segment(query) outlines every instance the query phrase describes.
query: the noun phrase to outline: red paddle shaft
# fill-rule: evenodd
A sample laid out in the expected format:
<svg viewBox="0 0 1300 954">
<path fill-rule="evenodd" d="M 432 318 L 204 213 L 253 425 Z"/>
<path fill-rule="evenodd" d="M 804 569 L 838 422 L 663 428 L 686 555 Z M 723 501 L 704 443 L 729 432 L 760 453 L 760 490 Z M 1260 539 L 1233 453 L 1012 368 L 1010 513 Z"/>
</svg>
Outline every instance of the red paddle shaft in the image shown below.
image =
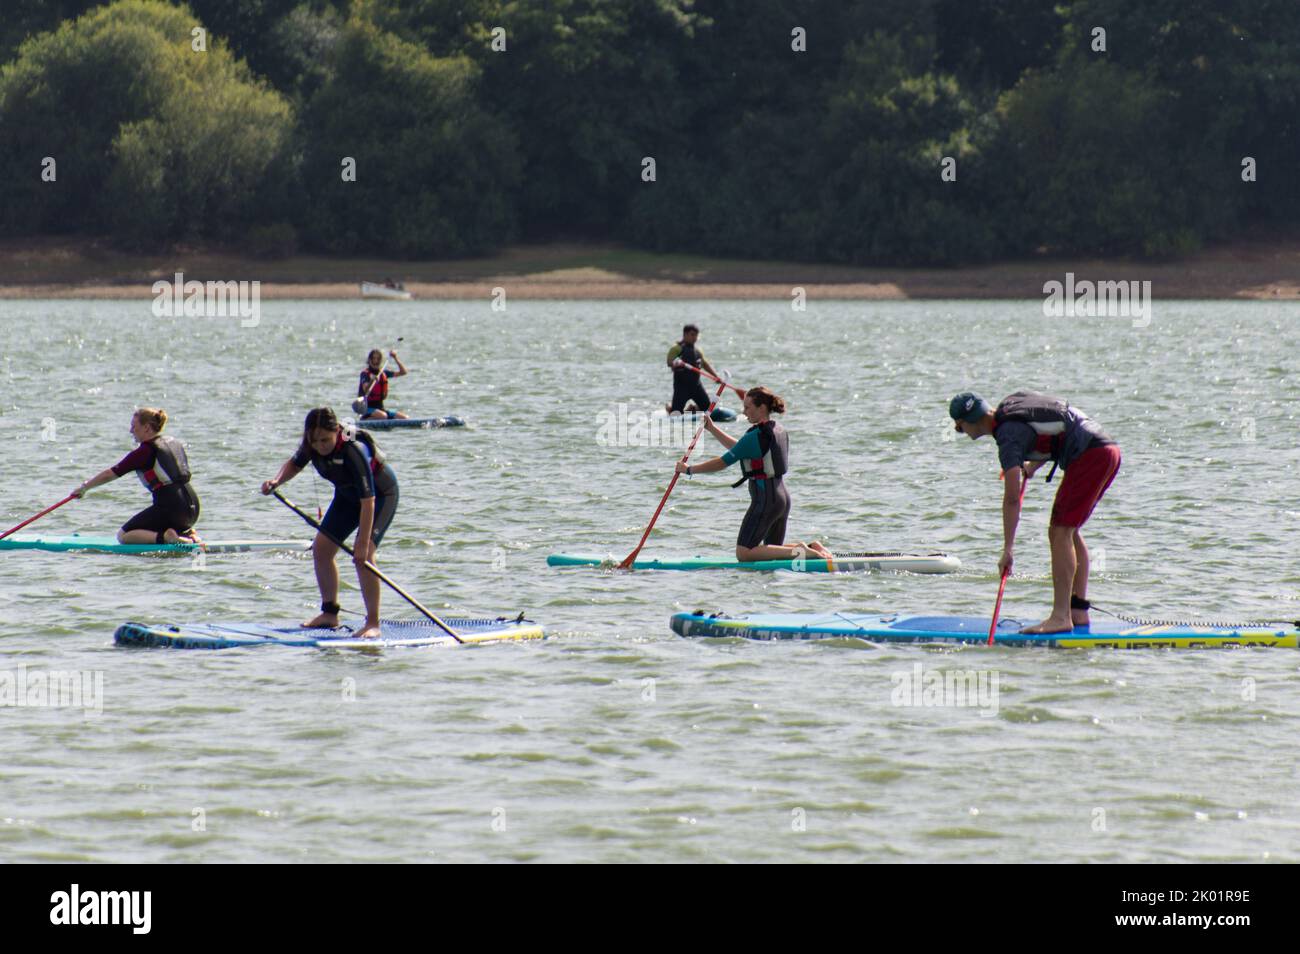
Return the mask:
<svg viewBox="0 0 1300 954">
<path fill-rule="evenodd" d="M 708 378 L 725 386 L 733 390 L 743 399 L 747 390 L 730 384 L 702 369 L 689 364 L 683 363 L 684 368 L 694 371 L 703 377 Z"/>
<path fill-rule="evenodd" d="M 45 509 L 1 534 L 0 533 L 0 540 L 10 535 L 75 498 L 75 495 L 70 494 L 59 502 Z"/>
<path fill-rule="evenodd" d="M 994 635 L 996 628 L 1004 593 L 1006 583 L 1010 568 L 1002 572 L 998 594 L 989 632 L 988 645 L 994 645 Z M 1029 482 L 1028 478 L 1023 476 L 1023 471 L 1020 471 L 1022 478 L 1022 484 L 1020 492 L 1020 504 L 1023 505 L 1024 494 Z"/>
<path fill-rule="evenodd" d="M 645 544 L 668 498 L 680 477 L 680 473 L 675 471 L 668 487 L 635 549 L 619 565 L 619 569 L 630 569 L 637 556 Z M 699 427 L 681 459 L 683 463 L 688 459 L 711 417 L 711 413 L 715 409 L 727 382 L 721 382 L 714 398 L 704 416 L 704 421 Z"/>
</svg>

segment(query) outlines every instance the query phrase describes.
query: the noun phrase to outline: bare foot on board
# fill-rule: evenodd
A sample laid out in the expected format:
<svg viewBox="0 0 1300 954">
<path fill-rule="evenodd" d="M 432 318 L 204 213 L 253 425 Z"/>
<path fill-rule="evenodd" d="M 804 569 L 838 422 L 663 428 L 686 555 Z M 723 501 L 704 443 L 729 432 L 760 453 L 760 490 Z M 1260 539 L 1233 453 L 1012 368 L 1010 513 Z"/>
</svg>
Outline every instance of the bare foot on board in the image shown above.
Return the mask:
<svg viewBox="0 0 1300 954">
<path fill-rule="evenodd" d="M 1070 620 L 1052 616 L 1037 625 L 1023 628 L 1021 632 L 1025 634 L 1052 634 L 1069 633 L 1073 631 L 1073 624 Z"/>
<path fill-rule="evenodd" d="M 322 612 L 310 621 L 300 624 L 302 628 L 326 628 L 333 629 L 339 627 L 338 615 Z"/>
</svg>

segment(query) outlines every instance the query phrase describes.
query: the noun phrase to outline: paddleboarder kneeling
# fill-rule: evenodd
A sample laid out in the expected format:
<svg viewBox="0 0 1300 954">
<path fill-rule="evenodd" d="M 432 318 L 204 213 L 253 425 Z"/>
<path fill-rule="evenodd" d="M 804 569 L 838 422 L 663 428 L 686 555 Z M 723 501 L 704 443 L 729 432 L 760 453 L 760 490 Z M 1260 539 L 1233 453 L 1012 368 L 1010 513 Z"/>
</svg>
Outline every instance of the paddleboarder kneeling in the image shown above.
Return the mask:
<svg viewBox="0 0 1300 954">
<path fill-rule="evenodd" d="M 275 478 L 262 484 L 261 493 L 268 495 L 311 463 L 322 477 L 334 485 L 336 491 L 312 546 L 315 570 L 322 601 L 320 614 L 302 625 L 307 628 L 336 628 L 339 624 L 339 576 L 335 558 L 343 541 L 356 530 L 353 559 L 366 609 L 365 625 L 356 638 L 380 637 L 380 579 L 365 567 L 366 561 L 375 562 L 375 553 L 395 514 L 399 497 L 397 478 L 368 432 L 341 427 L 332 409 L 325 407 L 311 410 L 306 417 L 302 442 L 293 456 L 283 464 Z"/>
<path fill-rule="evenodd" d="M 161 434 L 168 420 L 164 410 L 152 408 L 140 408 L 132 415 L 130 433 L 139 445 L 118 463 L 87 480 L 72 491 L 72 496 L 80 498 L 86 491 L 134 471 L 152 495 L 152 505 L 131 518 L 117 533 L 118 542 L 124 544 L 167 544 L 200 542 L 193 528 L 200 514 L 200 502 L 190 483 L 191 474 L 186 451 L 182 441 Z"/>
<path fill-rule="evenodd" d="M 1049 618 L 1022 631 L 1031 634 L 1062 633 L 1089 624 L 1087 593 L 1090 555 L 1080 531 L 1113 480 L 1121 464 L 1120 448 L 1095 422 L 1060 398 L 1031 391 L 1019 391 L 1007 397 L 994 409 L 979 395 L 967 391 L 953 397 L 948 410 L 957 430 L 974 440 L 991 434 L 996 440 L 1004 482 L 1003 516 L 1004 548 L 998 564 L 1001 573 L 1010 574 L 1013 563 L 1014 544 L 1021 511 L 1021 481 L 1028 481 L 1045 462 L 1052 461 L 1049 482 L 1058 466 L 1065 471 L 1053 505 L 1049 526 L 1054 602 Z"/>
<path fill-rule="evenodd" d="M 389 350 L 389 356 L 397 365 L 397 371 L 388 371 L 383 354 L 379 349 L 372 349 L 367 356 L 367 365 L 360 373 L 358 396 L 352 406 L 362 419 L 408 419 L 406 413 L 384 409 L 384 403 L 388 396 L 389 379 L 403 376 L 409 373 L 394 350 Z"/>
<path fill-rule="evenodd" d="M 727 435 L 710 419 L 706 417 L 704 426 L 727 450 L 723 455 L 696 465 L 677 462 L 676 472 L 686 474 L 718 472 L 740 460 L 742 467 L 742 477 L 733 487 L 748 482 L 751 501 L 742 523 L 736 546 L 737 559 L 744 562 L 806 558 L 810 553 L 830 560 L 834 556 L 819 542 L 784 544 L 791 499 L 783 482 L 788 460 L 788 437 L 783 427 L 770 417 L 785 412 L 785 401 L 764 386 L 746 390 L 743 403 L 743 413 L 752 425 L 740 439 Z"/>
</svg>

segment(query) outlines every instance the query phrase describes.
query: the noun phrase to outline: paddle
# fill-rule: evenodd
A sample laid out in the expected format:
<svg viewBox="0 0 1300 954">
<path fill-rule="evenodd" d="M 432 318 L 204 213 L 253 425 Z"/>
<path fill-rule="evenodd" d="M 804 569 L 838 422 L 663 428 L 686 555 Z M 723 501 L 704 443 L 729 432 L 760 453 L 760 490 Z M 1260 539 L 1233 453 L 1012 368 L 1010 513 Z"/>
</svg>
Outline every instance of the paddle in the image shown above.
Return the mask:
<svg viewBox="0 0 1300 954">
<path fill-rule="evenodd" d="M 635 549 L 619 565 L 619 569 L 630 569 L 637 556 L 645 544 L 667 500 L 679 478 L 681 474 L 675 471 L 668 487 Z M 704 420 L 697 429 L 693 438 L 681 459 L 683 463 L 688 459 L 705 428 L 726 386 L 726 382 L 721 382 L 712 402 L 704 415 Z"/>
<path fill-rule="evenodd" d="M 380 370 L 375 376 L 365 395 L 357 398 L 353 401 L 352 406 L 354 413 L 361 414 L 365 414 L 368 409 L 368 399 L 386 370 L 388 359 L 386 356 Z M 398 337 L 397 341 L 398 345 L 404 341 L 404 337 Z M 395 350 L 395 347 L 389 350 Z"/>
<path fill-rule="evenodd" d="M 994 642 L 994 635 L 996 628 L 1004 593 L 1006 581 L 1009 574 L 1009 567 L 1002 572 L 998 594 L 991 623 L 987 645 L 993 646 Z M 1022 484 L 1020 492 L 1020 503 L 1023 507 L 1023 500 L 1029 481 L 1028 477 L 1024 477 L 1022 471 Z"/>
<path fill-rule="evenodd" d="M 378 578 L 406 600 L 433 623 L 455 639 L 458 644 L 465 642 L 454 630 L 406 592 L 368 559 L 363 565 Z M 272 494 L 282 503 L 297 514 L 312 527 L 323 534 L 350 555 L 355 555 L 355 551 L 344 542 L 335 538 L 323 530 L 320 523 L 288 500 L 276 488 Z"/>
<path fill-rule="evenodd" d="M 703 377 L 708 378 L 725 386 L 725 387 L 733 389 L 742 400 L 745 396 L 746 390 L 730 384 L 702 369 L 689 364 L 683 363 L 684 368 L 694 371 Z"/>
<path fill-rule="evenodd" d="M 66 497 L 55 504 L 45 509 L 1 534 L 0 533 L 0 540 L 10 535 L 75 498 L 75 495 L 70 494 Z"/>
</svg>

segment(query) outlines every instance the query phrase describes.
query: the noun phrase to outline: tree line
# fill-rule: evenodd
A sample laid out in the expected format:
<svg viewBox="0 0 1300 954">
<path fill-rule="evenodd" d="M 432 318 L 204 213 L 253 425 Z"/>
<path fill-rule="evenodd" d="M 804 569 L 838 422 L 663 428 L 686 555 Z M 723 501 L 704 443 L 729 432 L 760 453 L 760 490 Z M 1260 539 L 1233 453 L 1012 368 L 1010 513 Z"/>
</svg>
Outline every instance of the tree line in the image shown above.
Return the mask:
<svg viewBox="0 0 1300 954">
<path fill-rule="evenodd" d="M 650 249 L 738 257 L 869 264 L 942 265 L 1051 252 L 1170 256 L 1263 227 L 1290 226 L 1300 209 L 1300 3 L 1291 0 L 545 0 L 120 0 L 6 0 L 0 54 L 0 234 L 103 235 L 126 247 L 154 247 L 185 240 L 232 242 L 269 256 L 303 250 L 429 258 L 485 254 L 519 239 L 608 238 Z M 344 156 L 355 161 L 355 181 L 344 181 Z"/>
</svg>

